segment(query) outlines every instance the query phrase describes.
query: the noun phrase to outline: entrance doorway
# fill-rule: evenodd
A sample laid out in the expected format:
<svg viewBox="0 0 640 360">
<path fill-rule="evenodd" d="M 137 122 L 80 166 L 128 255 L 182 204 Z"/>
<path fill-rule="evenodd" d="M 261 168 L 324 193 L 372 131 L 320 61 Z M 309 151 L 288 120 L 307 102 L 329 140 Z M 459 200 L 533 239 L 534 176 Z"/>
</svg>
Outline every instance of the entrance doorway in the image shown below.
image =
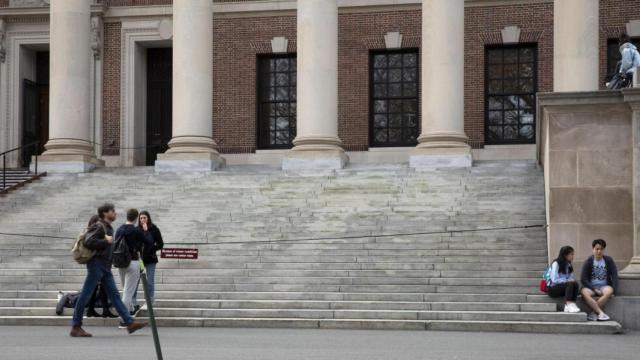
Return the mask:
<svg viewBox="0 0 640 360">
<path fill-rule="evenodd" d="M 149 48 L 147 51 L 147 107 L 146 142 L 147 146 L 146 153 L 146 166 L 152 166 L 160 153 L 164 153 L 168 148 L 168 143 L 171 139 L 172 135 L 172 48 Z"/>
<path fill-rule="evenodd" d="M 20 163 L 22 167 L 28 167 L 31 161 L 32 156 L 36 154 L 41 154 L 44 150 L 44 146 L 48 140 L 49 130 L 49 51 L 39 51 L 35 53 L 35 71 L 31 72 L 33 75 L 23 78 L 22 97 L 22 130 L 21 143 L 25 145 L 39 141 L 39 147 L 29 147 L 22 150 Z"/>
</svg>

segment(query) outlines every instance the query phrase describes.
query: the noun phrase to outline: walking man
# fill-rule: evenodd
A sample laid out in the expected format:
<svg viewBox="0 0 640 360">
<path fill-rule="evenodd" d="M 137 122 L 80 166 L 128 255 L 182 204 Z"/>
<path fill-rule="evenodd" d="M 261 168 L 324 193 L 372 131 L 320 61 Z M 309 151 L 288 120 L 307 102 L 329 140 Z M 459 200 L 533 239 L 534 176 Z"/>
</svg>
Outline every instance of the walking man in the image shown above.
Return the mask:
<svg viewBox="0 0 640 360">
<path fill-rule="evenodd" d="M 96 253 L 87 264 L 87 275 L 80 295 L 76 302 L 72 322 L 72 328 L 70 332 L 70 337 L 91 337 L 91 334 L 82 329 L 82 321 L 85 307 L 98 283 L 102 282 L 107 292 L 109 298 L 121 318 L 127 329 L 129 334 L 145 327 L 147 323 L 135 321 L 131 316 L 120 298 L 111 270 L 111 256 L 113 237 L 113 229 L 110 224 L 116 219 L 116 212 L 113 204 L 106 203 L 98 208 L 98 215 L 101 219 L 89 229 L 86 236 L 84 244 L 86 248 L 97 251 Z"/>
</svg>

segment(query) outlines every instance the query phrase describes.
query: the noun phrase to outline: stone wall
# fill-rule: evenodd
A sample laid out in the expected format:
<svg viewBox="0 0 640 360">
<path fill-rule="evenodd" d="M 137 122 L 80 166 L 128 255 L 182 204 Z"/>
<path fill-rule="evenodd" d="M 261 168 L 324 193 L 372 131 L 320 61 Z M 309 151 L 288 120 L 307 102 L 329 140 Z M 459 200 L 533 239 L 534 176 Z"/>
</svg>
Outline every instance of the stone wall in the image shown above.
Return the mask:
<svg viewBox="0 0 640 360">
<path fill-rule="evenodd" d="M 633 254 L 633 210 L 632 169 L 633 153 L 631 132 L 632 126 L 632 111 L 619 90 L 588 93 L 558 93 L 538 94 L 541 131 L 540 146 L 540 159 L 545 169 L 545 181 L 549 252 L 550 259 L 555 258 L 561 246 L 570 245 L 576 249 L 576 269 L 578 273 L 583 262 L 591 253 L 591 241 L 602 237 L 608 244 L 606 252 L 616 260 L 620 270 L 627 265 Z"/>
</svg>

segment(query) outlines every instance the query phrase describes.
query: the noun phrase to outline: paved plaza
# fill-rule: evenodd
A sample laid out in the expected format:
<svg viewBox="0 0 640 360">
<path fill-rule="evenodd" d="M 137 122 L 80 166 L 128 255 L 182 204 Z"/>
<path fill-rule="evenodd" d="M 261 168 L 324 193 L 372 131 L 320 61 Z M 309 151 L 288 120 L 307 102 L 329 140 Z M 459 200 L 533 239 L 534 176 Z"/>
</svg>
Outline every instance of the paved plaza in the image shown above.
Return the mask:
<svg viewBox="0 0 640 360">
<path fill-rule="evenodd" d="M 553 359 L 560 358 L 564 360 L 579 359 L 625 360 L 636 359 L 640 349 L 640 333 L 629 333 L 622 335 L 573 335 L 442 332 L 326 330 L 276 329 L 171 328 L 160 328 L 164 359 L 225 359 L 242 360 L 257 359 L 298 360 L 302 359 L 317 360 L 331 359 L 368 360 L 409 359 L 450 360 Z M 95 336 L 89 339 L 69 338 L 67 327 L 26 327 L 0 327 L 0 358 L 15 360 L 58 359 L 72 360 L 79 359 L 134 359 L 138 360 L 155 359 L 151 330 L 144 330 L 131 336 L 116 328 L 98 327 L 87 327 Z"/>
</svg>

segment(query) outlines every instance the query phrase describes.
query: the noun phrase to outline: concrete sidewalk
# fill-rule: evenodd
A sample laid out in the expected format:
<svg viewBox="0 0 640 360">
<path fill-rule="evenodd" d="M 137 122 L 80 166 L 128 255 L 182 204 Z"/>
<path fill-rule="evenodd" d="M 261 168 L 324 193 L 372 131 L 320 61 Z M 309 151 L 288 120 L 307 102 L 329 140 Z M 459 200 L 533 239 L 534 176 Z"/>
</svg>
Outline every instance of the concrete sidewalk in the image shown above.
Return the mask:
<svg viewBox="0 0 640 360">
<path fill-rule="evenodd" d="M 622 360 L 637 359 L 640 352 L 640 332 L 621 335 L 568 335 L 489 333 L 333 330 L 188 328 L 160 328 L 160 335 L 165 359 L 189 360 L 194 359 L 231 359 L 235 360 L 256 359 L 298 360 L 343 359 L 356 360 L 423 359 L 524 360 L 561 358 L 565 360 L 575 359 Z M 122 329 L 99 327 L 87 328 L 95 337 L 87 339 L 69 338 L 67 327 L 0 327 L 0 359 L 12 360 L 61 359 L 69 360 L 156 359 L 150 330 L 146 329 L 130 336 Z"/>
</svg>

